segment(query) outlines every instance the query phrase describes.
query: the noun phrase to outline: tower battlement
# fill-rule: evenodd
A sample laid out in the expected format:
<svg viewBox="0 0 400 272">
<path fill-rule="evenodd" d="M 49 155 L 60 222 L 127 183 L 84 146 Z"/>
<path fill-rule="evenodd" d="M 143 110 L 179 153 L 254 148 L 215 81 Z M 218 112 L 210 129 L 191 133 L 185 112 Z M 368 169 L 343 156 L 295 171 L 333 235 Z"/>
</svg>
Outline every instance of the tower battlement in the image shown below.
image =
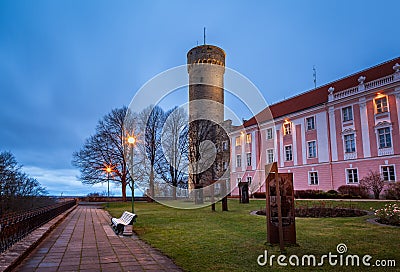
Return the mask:
<svg viewBox="0 0 400 272">
<path fill-rule="evenodd" d="M 225 58 L 226 54 L 225 54 L 224 50 L 216 46 L 210 45 L 201 45 L 191 49 L 187 54 L 187 63 L 189 67 L 194 64 L 214 64 L 219 65 L 225 67 Z"/>
</svg>

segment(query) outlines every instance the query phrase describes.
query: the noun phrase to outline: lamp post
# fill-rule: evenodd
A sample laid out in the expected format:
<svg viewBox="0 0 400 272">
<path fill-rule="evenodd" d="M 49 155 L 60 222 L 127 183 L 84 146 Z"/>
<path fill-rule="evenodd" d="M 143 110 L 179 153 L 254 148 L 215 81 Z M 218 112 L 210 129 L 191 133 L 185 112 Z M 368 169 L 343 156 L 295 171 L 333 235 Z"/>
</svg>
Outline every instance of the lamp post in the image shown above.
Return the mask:
<svg viewBox="0 0 400 272">
<path fill-rule="evenodd" d="M 108 188 L 107 193 L 107 207 L 109 206 L 109 202 L 110 190 L 109 184 L 110 174 L 112 172 L 112 168 L 109 166 L 107 166 L 105 170 L 107 174 L 107 184 Z"/>
<path fill-rule="evenodd" d="M 131 148 L 130 149 L 131 160 L 130 175 L 132 184 L 131 185 L 131 190 L 132 198 L 131 196 L 132 206 L 132 213 L 134 213 L 134 187 L 133 170 L 133 152 L 134 146 L 136 142 L 136 140 L 134 136 L 129 136 L 127 141 Z"/>
</svg>

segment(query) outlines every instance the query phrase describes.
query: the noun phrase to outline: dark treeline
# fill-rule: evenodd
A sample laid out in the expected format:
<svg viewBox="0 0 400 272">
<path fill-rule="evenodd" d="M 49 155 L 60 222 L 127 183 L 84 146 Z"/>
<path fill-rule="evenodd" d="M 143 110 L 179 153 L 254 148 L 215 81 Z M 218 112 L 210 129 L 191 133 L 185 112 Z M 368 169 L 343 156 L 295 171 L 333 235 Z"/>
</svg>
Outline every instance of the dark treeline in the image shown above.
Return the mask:
<svg viewBox="0 0 400 272">
<path fill-rule="evenodd" d="M 40 185 L 40 183 L 34 178 L 30 177 L 22 171 L 22 165 L 19 164 L 14 156 L 11 152 L 5 151 L 0 153 L 0 217 L 6 213 L 15 212 L 19 212 L 19 211 L 33 208 L 47 204 L 49 202 L 48 198 L 44 197 L 47 193 L 46 189 Z"/>
</svg>

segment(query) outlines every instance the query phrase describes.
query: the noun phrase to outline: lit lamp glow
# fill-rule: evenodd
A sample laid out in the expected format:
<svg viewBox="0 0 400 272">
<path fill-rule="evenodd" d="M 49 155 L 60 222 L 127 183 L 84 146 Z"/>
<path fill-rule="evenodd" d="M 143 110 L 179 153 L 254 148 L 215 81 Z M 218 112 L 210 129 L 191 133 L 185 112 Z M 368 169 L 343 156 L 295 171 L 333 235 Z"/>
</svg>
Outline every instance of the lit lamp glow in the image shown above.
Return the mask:
<svg viewBox="0 0 400 272">
<path fill-rule="evenodd" d="M 134 145 L 136 141 L 135 137 L 131 136 L 129 136 L 128 139 L 128 143 L 132 145 Z"/>
<path fill-rule="evenodd" d="M 113 173 L 113 170 L 111 166 L 107 165 L 104 169 L 107 174 L 107 189 L 108 187 L 107 194 L 107 207 L 108 205 L 110 193 L 110 189 L 109 185 L 110 175 L 112 171 Z"/>
<path fill-rule="evenodd" d="M 131 166 L 130 170 L 131 182 L 132 182 L 131 187 L 131 191 L 132 197 L 131 195 L 132 205 L 132 213 L 134 213 L 134 188 L 133 171 L 133 153 L 134 146 L 136 142 L 136 138 L 133 136 L 129 136 L 127 140 L 128 144 L 131 146 L 131 151 L 130 149 L 131 155 Z"/>
</svg>

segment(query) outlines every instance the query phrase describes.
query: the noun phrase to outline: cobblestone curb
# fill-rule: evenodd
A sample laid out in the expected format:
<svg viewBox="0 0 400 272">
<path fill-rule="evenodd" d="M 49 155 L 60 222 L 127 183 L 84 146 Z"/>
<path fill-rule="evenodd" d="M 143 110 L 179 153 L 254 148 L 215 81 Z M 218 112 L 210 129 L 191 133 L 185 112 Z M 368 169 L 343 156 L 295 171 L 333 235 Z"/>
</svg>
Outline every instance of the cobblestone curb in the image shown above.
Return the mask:
<svg viewBox="0 0 400 272">
<path fill-rule="evenodd" d="M 398 226 L 386 224 L 379 223 L 377 220 L 377 218 L 368 218 L 370 219 L 365 220 L 369 223 L 385 227 L 400 228 L 400 226 Z"/>
</svg>

